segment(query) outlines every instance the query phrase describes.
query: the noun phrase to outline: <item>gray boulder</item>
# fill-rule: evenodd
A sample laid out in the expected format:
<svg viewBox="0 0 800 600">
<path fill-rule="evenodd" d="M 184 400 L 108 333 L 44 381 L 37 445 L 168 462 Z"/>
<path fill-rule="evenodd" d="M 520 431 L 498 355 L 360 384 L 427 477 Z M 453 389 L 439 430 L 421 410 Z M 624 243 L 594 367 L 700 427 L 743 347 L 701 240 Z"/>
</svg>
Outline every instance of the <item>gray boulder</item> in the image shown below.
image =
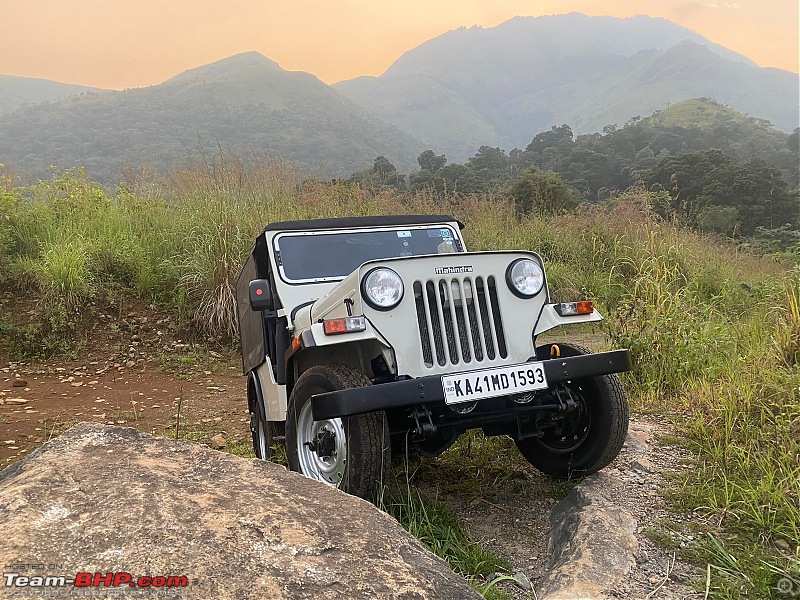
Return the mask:
<svg viewBox="0 0 800 600">
<path fill-rule="evenodd" d="M 81 423 L 43 446 L 28 457 L 0 472 L 0 564 L 17 568 L 22 576 L 71 575 L 80 572 L 96 573 L 125 572 L 137 576 L 187 576 L 188 584 L 178 595 L 198 599 L 293 598 L 345 598 L 452 599 L 481 598 L 468 584 L 400 527 L 393 519 L 366 502 L 290 472 L 277 465 L 240 458 L 188 442 L 154 438 L 132 429 Z"/>
<path fill-rule="evenodd" d="M 604 494 L 610 487 L 607 474 L 597 473 L 586 478 L 549 511 L 550 533 L 548 544 L 551 558 L 548 565 L 548 571 L 538 589 L 540 600 L 595 600 L 607 597 L 605 591 L 614 589 L 616 583 L 622 580 L 636 564 L 635 558 L 639 550 L 638 542 L 634 535 L 637 524 L 635 519 L 627 512 L 608 500 Z"/>
</svg>

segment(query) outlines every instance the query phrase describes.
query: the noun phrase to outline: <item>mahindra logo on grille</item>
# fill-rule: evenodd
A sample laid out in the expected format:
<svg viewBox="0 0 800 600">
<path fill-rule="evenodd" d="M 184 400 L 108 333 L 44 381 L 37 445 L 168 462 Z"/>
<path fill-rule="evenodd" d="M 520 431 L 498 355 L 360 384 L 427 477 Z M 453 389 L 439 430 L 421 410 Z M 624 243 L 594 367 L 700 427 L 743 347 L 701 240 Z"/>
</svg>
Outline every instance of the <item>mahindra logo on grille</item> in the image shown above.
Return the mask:
<svg viewBox="0 0 800 600">
<path fill-rule="evenodd" d="M 473 272 L 473 266 L 450 266 L 448 267 L 438 267 L 434 270 L 437 275 L 444 275 L 465 273 L 469 273 Z"/>
</svg>

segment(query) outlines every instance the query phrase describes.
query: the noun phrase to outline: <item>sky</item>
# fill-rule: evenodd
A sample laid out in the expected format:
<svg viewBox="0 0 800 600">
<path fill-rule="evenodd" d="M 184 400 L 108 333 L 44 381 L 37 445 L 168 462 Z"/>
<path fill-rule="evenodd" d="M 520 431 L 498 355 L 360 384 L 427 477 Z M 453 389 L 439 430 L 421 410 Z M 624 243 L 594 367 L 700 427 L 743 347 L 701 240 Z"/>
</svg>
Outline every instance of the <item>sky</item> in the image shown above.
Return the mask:
<svg viewBox="0 0 800 600">
<path fill-rule="evenodd" d="M 667 18 L 754 60 L 757 64 L 798 72 L 800 29 L 798 0 L 377 0 L 42 0 L 0 0 L 0 74 L 36 77 L 103 88 L 122 89 L 157 84 L 182 71 L 253 49 L 279 63 L 285 69 L 311 72 L 328 84 L 362 75 L 379 75 L 407 50 L 449 30 L 464 26 L 491 27 L 517 15 L 536 16 L 573 12 L 624 17 L 639 14 Z"/>
</svg>

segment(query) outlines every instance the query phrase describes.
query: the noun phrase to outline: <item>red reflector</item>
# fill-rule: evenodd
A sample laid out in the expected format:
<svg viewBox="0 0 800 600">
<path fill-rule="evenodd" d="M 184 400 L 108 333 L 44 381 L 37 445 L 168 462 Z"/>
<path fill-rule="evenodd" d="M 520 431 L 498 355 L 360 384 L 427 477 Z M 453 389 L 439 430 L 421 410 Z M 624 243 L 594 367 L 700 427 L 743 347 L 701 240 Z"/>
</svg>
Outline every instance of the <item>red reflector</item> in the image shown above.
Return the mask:
<svg viewBox="0 0 800 600">
<path fill-rule="evenodd" d="M 576 303 L 576 307 L 577 309 L 576 314 L 590 314 L 594 311 L 593 302 L 591 301 L 581 301 Z"/>
<path fill-rule="evenodd" d="M 263 295 L 263 289 L 259 288 L 257 289 L 256 290 L 256 295 L 260 296 Z"/>
<path fill-rule="evenodd" d="M 326 335 L 341 333 L 347 333 L 347 328 L 346 321 L 343 317 L 338 319 L 334 319 L 326 320 L 323 323 L 324 331 Z"/>
</svg>

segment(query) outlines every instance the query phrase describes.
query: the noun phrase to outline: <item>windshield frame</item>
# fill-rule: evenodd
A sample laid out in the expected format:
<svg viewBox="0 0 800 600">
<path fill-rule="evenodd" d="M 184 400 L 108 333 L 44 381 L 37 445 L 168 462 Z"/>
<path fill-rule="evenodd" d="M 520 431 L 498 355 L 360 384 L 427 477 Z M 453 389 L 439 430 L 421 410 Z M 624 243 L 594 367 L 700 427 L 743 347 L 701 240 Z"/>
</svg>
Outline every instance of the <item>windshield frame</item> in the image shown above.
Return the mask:
<svg viewBox="0 0 800 600">
<path fill-rule="evenodd" d="M 338 276 L 298 279 L 293 279 L 286 274 L 284 267 L 283 253 L 280 247 L 280 240 L 285 237 L 293 237 L 333 235 L 365 233 L 392 232 L 398 232 L 420 230 L 437 230 L 446 229 L 450 231 L 454 244 L 456 254 L 466 253 L 463 242 L 459 234 L 458 228 L 449 223 L 406 225 L 379 227 L 337 229 L 305 231 L 288 231 L 279 233 L 272 239 L 272 251 L 275 258 L 275 265 L 280 278 L 283 282 L 289 285 L 304 285 L 339 282 L 345 279 L 351 272 Z M 405 258 L 397 255 L 380 258 L 369 259 L 355 266 L 355 270 L 362 264 L 376 260 Z M 418 254 L 407 258 L 429 255 Z"/>
</svg>

